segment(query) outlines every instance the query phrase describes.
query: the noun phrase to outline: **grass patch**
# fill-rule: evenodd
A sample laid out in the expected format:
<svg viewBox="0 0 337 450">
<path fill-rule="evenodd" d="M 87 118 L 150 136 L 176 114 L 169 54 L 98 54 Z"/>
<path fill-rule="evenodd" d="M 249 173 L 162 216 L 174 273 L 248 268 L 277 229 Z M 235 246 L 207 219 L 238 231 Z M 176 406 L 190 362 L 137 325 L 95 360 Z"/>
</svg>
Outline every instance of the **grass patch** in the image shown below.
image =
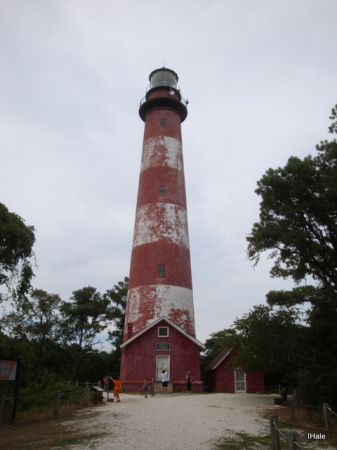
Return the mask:
<svg viewBox="0 0 337 450">
<path fill-rule="evenodd" d="M 30 416 L 22 416 L 13 423 L 8 422 L 1 425 L 0 432 L 1 436 L 0 443 L 0 449 L 4 449 L 19 450 L 27 448 L 37 450 L 49 450 L 54 447 L 67 448 L 72 445 L 84 443 L 98 438 L 104 435 L 104 433 L 94 433 L 87 434 L 85 431 L 77 429 L 77 424 L 83 420 L 87 420 L 97 415 L 95 411 L 91 410 L 89 414 L 87 409 L 79 410 L 67 408 L 60 411 L 60 417 L 56 420 L 50 419 L 49 415 L 43 412 L 40 415 L 36 413 Z"/>
<path fill-rule="evenodd" d="M 106 434 L 104 433 L 96 433 L 98 434 L 82 435 L 78 434 L 75 436 L 63 437 L 65 438 L 55 440 L 52 442 L 52 446 L 63 448 L 69 448 L 69 446 L 74 445 L 86 444 L 90 441 L 97 439 Z"/>
<path fill-rule="evenodd" d="M 299 404 L 296 408 L 295 413 L 295 421 L 291 424 L 289 408 L 282 406 L 276 409 L 267 410 L 263 416 L 268 420 L 272 414 L 277 414 L 279 422 L 286 423 L 290 425 L 284 425 L 280 423 L 280 428 L 283 434 L 287 435 L 289 431 L 297 431 L 300 436 L 300 446 L 305 450 L 322 450 L 330 448 L 337 448 L 337 434 L 331 433 L 329 437 L 325 440 L 307 440 L 307 433 L 311 431 L 319 429 L 324 433 L 324 418 L 320 409 L 303 407 Z M 238 433 L 230 437 L 225 437 L 217 441 L 214 445 L 213 450 L 246 450 L 271 449 L 271 439 L 270 435 L 262 436 L 253 436 L 243 433 Z M 285 439 L 281 437 L 280 441 L 282 450 L 288 449 L 288 445 Z M 337 432 L 337 421 L 332 419 L 332 430 Z"/>
<path fill-rule="evenodd" d="M 236 436 L 231 437 L 222 439 L 215 445 L 214 450 L 243 450 L 247 449 L 251 450 L 256 449 L 271 449 L 271 440 L 270 436 L 251 436 L 247 434 L 243 433 L 237 433 Z"/>
</svg>

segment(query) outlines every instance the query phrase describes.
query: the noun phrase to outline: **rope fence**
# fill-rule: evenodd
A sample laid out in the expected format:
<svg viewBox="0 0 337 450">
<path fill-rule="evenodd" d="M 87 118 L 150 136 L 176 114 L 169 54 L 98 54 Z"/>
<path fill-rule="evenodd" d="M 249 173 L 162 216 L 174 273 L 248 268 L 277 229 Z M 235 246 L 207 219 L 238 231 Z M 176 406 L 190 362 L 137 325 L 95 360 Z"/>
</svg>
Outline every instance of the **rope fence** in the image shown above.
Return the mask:
<svg viewBox="0 0 337 450">
<path fill-rule="evenodd" d="M 281 450 L 281 438 L 287 441 L 288 446 L 288 450 L 303 449 L 300 444 L 300 434 L 296 431 L 289 431 L 285 434 L 280 428 L 279 425 L 294 427 L 299 428 L 297 429 L 312 431 L 307 433 L 307 440 L 324 440 L 332 434 L 337 434 L 337 432 L 331 430 L 331 421 L 330 419 L 331 415 L 337 416 L 337 413 L 330 408 L 328 404 L 324 403 L 323 406 L 323 411 L 325 422 L 325 430 L 288 423 L 279 421 L 277 415 L 272 415 L 270 418 L 270 432 L 271 436 L 272 450 Z M 291 416 L 294 408 L 290 408 Z M 294 405 L 296 402 L 290 402 Z"/>
<path fill-rule="evenodd" d="M 327 407 L 327 408 L 330 413 L 331 414 L 335 414 L 333 415 L 337 416 L 337 412 L 336 414 L 335 412 L 330 409 L 332 408 Z"/>
<path fill-rule="evenodd" d="M 279 427 L 278 416 L 273 414 L 270 419 L 270 428 L 271 436 L 272 450 L 281 450 L 281 437 L 287 441 L 288 445 L 288 450 L 295 450 L 295 448 L 302 449 L 300 445 L 300 441 L 299 434 L 295 431 L 289 431 L 286 435 L 281 431 Z"/>
<path fill-rule="evenodd" d="M 324 433 L 327 431 L 325 430 L 310 427 L 306 427 L 289 423 L 285 422 L 283 422 L 279 421 L 278 423 L 282 425 L 294 427 L 306 430 L 315 431 L 319 432 L 320 433 Z M 333 433 L 337 434 L 337 432 L 335 431 L 330 431 L 328 432 L 333 434 Z"/>
</svg>

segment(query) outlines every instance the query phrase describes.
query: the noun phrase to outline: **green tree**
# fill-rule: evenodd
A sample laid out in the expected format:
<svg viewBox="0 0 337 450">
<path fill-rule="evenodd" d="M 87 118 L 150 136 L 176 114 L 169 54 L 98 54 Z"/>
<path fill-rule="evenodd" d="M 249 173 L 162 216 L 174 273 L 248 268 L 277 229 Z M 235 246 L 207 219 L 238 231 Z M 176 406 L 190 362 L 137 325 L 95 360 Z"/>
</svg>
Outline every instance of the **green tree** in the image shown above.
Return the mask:
<svg viewBox="0 0 337 450">
<path fill-rule="evenodd" d="M 233 367 L 243 367 L 246 372 L 257 372 L 262 371 L 268 375 L 279 374 L 283 375 L 291 373 L 303 366 L 303 359 L 306 359 L 306 352 L 303 343 L 307 329 L 300 323 L 301 315 L 297 309 L 273 308 L 266 305 L 257 305 L 241 318 L 235 320 L 231 328 L 212 334 L 210 339 L 206 341 L 206 349 L 205 356 L 215 358 L 222 350 L 230 350 L 236 355 L 232 363 Z"/>
<path fill-rule="evenodd" d="M 332 123 L 328 128 L 330 133 L 336 133 L 337 135 L 337 106 L 336 104 L 334 108 L 332 108 L 331 116 L 329 118 L 334 121 Z"/>
<path fill-rule="evenodd" d="M 52 343 L 53 344 L 58 343 L 59 339 L 58 326 L 60 318 L 59 315 L 59 309 L 62 304 L 61 298 L 56 294 L 50 294 L 41 289 L 35 289 L 31 291 L 30 298 L 30 312 L 31 320 L 29 321 L 28 330 L 32 340 L 36 342 L 37 356 L 38 360 L 43 363 L 43 357 L 48 349 L 48 344 Z"/>
<path fill-rule="evenodd" d="M 269 257 L 275 261 L 271 271 L 271 277 L 292 278 L 297 284 L 304 280 L 312 279 L 315 283 L 309 292 L 307 288 L 299 289 L 293 293 L 293 299 L 296 303 L 317 298 L 333 301 L 337 301 L 337 273 L 336 269 L 337 251 L 337 143 L 334 139 L 332 142 L 323 142 L 317 147 L 318 153 L 317 157 L 308 156 L 302 160 L 296 157 L 290 157 L 285 168 L 269 169 L 258 183 L 256 193 L 262 197 L 260 205 L 260 221 L 254 224 L 251 234 L 247 238 L 249 244 L 247 251 L 249 259 L 258 263 L 262 253 L 270 251 Z"/>
<path fill-rule="evenodd" d="M 67 376 L 69 378 L 81 379 L 83 371 L 84 364 L 88 357 L 88 354 L 99 352 L 93 347 L 101 342 L 98 336 L 108 326 L 110 318 L 109 307 L 109 299 L 102 297 L 100 293 L 94 287 L 87 287 L 74 291 L 70 302 L 64 302 L 60 309 L 62 319 L 60 323 L 60 330 L 62 337 L 64 348 L 69 350 L 73 363 L 71 366 L 71 371 L 68 371 Z"/>
<path fill-rule="evenodd" d="M 60 309 L 61 314 L 63 318 L 61 325 L 61 329 L 64 341 L 76 348 L 78 352 L 92 351 L 94 345 L 99 344 L 101 340 L 97 340 L 97 335 L 107 327 L 109 319 L 109 300 L 102 297 L 100 293 L 94 287 L 87 287 L 74 291 L 70 302 L 64 302 Z"/>
<path fill-rule="evenodd" d="M 0 203 L 0 284 L 6 287 L 8 292 L 17 300 L 22 300 L 29 289 L 32 277 L 34 276 L 30 259 L 34 256 L 33 247 L 35 240 L 34 227 L 25 225 L 24 221 L 21 217 L 14 213 L 9 212 L 8 208 L 4 204 Z M 3 298 L 3 294 L 0 293 L 0 302 Z"/>
<path fill-rule="evenodd" d="M 299 310 L 293 308 L 289 309 L 283 308 L 275 308 L 265 305 L 257 305 L 240 319 L 236 319 L 233 326 L 236 331 L 236 337 L 235 348 L 239 350 L 236 360 L 237 367 L 245 367 L 246 372 L 253 372 L 262 371 L 268 375 L 277 373 L 282 374 L 289 374 L 295 372 L 298 368 L 302 367 L 307 358 L 306 351 L 303 345 L 303 341 L 306 335 L 306 328 L 300 323 L 301 317 Z"/>
<path fill-rule="evenodd" d="M 8 351 L 11 347 L 11 353 L 1 353 L 13 357 L 23 355 L 23 362 L 25 366 L 25 376 L 29 378 L 28 367 L 34 372 L 39 368 L 45 368 L 59 373 L 64 352 L 59 342 L 59 316 L 58 309 L 62 302 L 59 296 L 55 294 L 50 294 L 40 289 L 35 289 L 30 292 L 30 296 L 26 298 L 25 302 L 2 317 L 0 323 L 4 332 L 0 337 L 0 345 L 3 340 Z"/>
<path fill-rule="evenodd" d="M 114 347 L 117 348 L 122 344 L 123 340 L 123 336 L 125 320 L 126 302 L 127 298 L 128 286 L 128 279 L 126 276 L 123 281 L 119 281 L 117 285 L 114 285 L 114 288 L 105 292 L 104 298 L 109 300 L 110 304 L 109 310 L 110 318 L 114 325 L 114 330 L 109 332 L 109 337 Z"/>
<path fill-rule="evenodd" d="M 205 345 L 205 349 L 201 356 L 201 378 L 206 386 L 208 382 L 208 376 L 206 370 L 207 366 L 220 354 L 223 350 L 231 348 L 232 342 L 229 345 L 230 338 L 237 333 L 234 329 L 224 329 L 224 330 L 217 332 L 212 333 L 209 339 L 206 340 Z"/>
<path fill-rule="evenodd" d="M 57 326 L 59 319 L 58 310 L 62 302 L 61 298 L 56 294 L 49 294 L 45 291 L 40 289 L 33 289 L 30 293 L 23 305 L 18 308 L 13 310 L 2 318 L 1 322 L 4 329 L 13 337 L 20 339 L 24 339 L 37 342 L 40 349 L 38 353 L 41 357 L 46 340 L 58 340 Z"/>
<path fill-rule="evenodd" d="M 296 157 L 291 157 L 284 168 L 269 169 L 258 183 L 257 194 L 261 196 L 260 211 L 260 221 L 254 224 L 252 231 L 248 236 L 248 258 L 257 264 L 263 252 L 269 252 L 269 256 L 274 262 L 270 273 L 272 277 L 292 278 L 296 286 L 290 291 L 272 291 L 267 294 L 267 300 L 270 305 L 290 306 L 310 301 L 311 306 L 307 315 L 307 321 L 309 328 L 307 343 L 308 351 L 312 356 L 305 367 L 298 372 L 298 376 L 304 386 L 312 386 L 313 374 L 320 374 L 321 388 L 315 392 L 307 390 L 312 400 L 320 401 L 324 399 L 337 405 L 337 386 L 335 378 L 330 374 L 337 373 L 337 337 L 335 331 L 337 327 L 337 270 L 336 266 L 337 256 L 337 141 L 324 141 L 316 146 L 318 153 L 316 157 L 308 156 L 302 160 Z M 337 107 L 335 107 L 330 118 L 334 121 L 329 128 L 330 133 L 337 133 Z"/>
<path fill-rule="evenodd" d="M 114 325 L 114 330 L 107 332 L 114 348 L 111 354 L 111 362 L 110 366 L 112 371 L 113 376 L 119 376 L 121 360 L 121 351 L 120 346 L 123 341 L 123 336 L 125 320 L 126 303 L 127 297 L 129 279 L 126 276 L 123 281 L 119 281 L 117 285 L 114 285 L 113 289 L 106 291 L 104 298 L 108 299 L 110 303 L 109 311 L 110 313 L 110 318 Z"/>
<path fill-rule="evenodd" d="M 227 349 L 227 350 L 235 348 L 238 344 L 237 336 L 235 328 L 229 328 L 211 334 L 209 339 L 206 340 L 205 345 L 205 349 L 204 353 L 202 357 L 202 367 L 206 368 L 223 350 Z"/>
</svg>

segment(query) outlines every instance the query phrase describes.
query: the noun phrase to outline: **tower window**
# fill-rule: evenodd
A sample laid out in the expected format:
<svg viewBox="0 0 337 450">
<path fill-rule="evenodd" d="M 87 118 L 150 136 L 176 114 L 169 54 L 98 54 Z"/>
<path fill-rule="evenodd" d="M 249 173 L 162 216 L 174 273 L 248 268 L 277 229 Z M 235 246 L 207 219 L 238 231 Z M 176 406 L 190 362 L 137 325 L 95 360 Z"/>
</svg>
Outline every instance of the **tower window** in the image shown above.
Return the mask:
<svg viewBox="0 0 337 450">
<path fill-rule="evenodd" d="M 159 195 L 162 196 L 166 196 L 166 186 L 164 185 L 160 185 L 159 188 Z"/>
<path fill-rule="evenodd" d="M 158 264 L 158 276 L 161 277 L 165 277 L 165 264 Z"/>
<path fill-rule="evenodd" d="M 161 118 L 160 121 L 160 127 L 165 128 L 166 128 L 167 124 L 166 118 Z"/>
</svg>

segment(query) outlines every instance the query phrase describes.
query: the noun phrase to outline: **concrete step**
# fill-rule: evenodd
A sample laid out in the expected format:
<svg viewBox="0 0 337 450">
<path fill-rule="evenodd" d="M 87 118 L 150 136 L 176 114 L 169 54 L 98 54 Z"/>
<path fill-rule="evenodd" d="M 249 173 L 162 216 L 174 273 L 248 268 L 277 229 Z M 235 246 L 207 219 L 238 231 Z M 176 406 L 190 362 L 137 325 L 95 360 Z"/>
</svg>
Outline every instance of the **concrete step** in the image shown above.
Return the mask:
<svg viewBox="0 0 337 450">
<path fill-rule="evenodd" d="M 163 388 L 162 387 L 162 383 L 159 381 L 155 381 L 154 384 L 154 393 L 161 393 Z M 173 387 L 172 382 L 168 382 L 167 392 L 173 392 Z"/>
</svg>

